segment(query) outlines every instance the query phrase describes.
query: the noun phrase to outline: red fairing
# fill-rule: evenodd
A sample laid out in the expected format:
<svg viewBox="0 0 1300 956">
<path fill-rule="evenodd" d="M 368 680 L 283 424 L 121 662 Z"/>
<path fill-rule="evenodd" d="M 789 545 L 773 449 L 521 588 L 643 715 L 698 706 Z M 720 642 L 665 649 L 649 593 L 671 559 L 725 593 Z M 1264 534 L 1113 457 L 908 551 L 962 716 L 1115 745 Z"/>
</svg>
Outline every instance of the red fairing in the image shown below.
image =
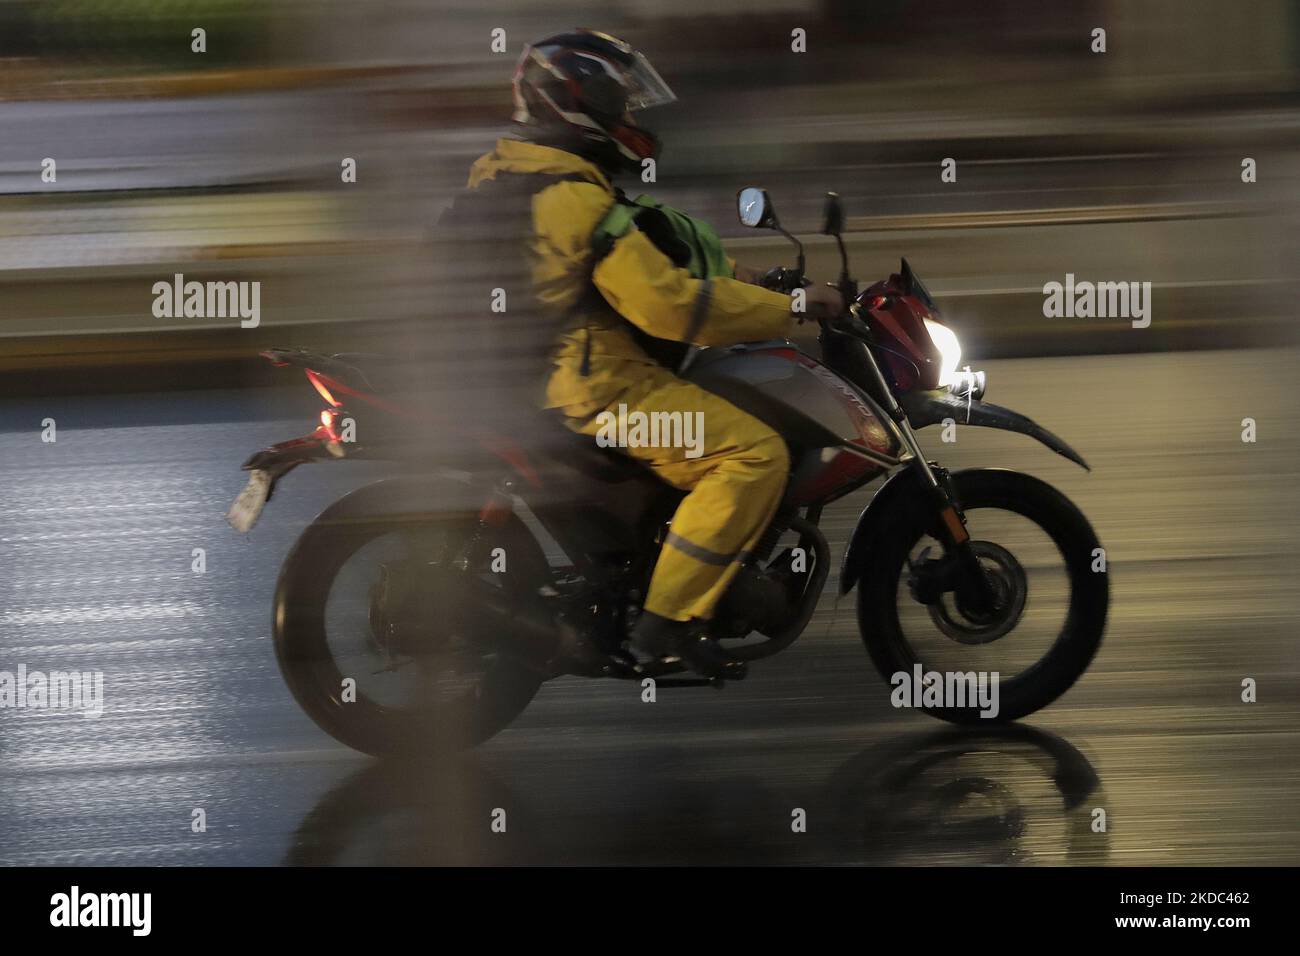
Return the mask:
<svg viewBox="0 0 1300 956">
<path fill-rule="evenodd" d="M 877 353 L 884 363 L 886 374 L 893 379 L 901 390 L 937 389 L 941 368 L 941 356 L 924 325 L 926 318 L 938 321 L 918 297 L 902 294 L 901 276 L 892 275 L 888 280 L 877 282 L 861 293 L 857 300 L 878 343 L 899 354 L 883 351 Z"/>
<path fill-rule="evenodd" d="M 856 487 L 865 478 L 882 470 L 880 465 L 847 451 L 841 450 L 821 469 L 806 479 L 796 481 L 790 490 L 788 500 L 798 507 L 834 499 L 841 490 Z"/>
<path fill-rule="evenodd" d="M 845 380 L 811 356 L 791 350 L 790 359 L 797 362 L 817 375 L 844 407 L 857 431 L 857 436 L 851 439 L 852 443 L 882 454 L 892 454 L 894 450 L 892 437 L 871 409 Z"/>
</svg>

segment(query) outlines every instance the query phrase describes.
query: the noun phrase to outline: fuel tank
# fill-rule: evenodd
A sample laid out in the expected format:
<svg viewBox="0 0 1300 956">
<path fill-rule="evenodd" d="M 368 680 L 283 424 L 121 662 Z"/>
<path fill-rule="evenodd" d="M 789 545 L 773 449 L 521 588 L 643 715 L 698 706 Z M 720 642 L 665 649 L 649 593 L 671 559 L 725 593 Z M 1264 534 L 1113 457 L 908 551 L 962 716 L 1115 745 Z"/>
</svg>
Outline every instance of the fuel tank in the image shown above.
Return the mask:
<svg viewBox="0 0 1300 956">
<path fill-rule="evenodd" d="M 785 438 L 792 454 L 793 472 L 787 496 L 797 505 L 829 500 L 857 487 L 889 467 L 899 452 L 898 440 L 884 422 L 884 414 L 870 398 L 818 360 L 798 350 L 791 342 L 782 340 L 702 350 L 683 376 L 764 421 Z"/>
</svg>

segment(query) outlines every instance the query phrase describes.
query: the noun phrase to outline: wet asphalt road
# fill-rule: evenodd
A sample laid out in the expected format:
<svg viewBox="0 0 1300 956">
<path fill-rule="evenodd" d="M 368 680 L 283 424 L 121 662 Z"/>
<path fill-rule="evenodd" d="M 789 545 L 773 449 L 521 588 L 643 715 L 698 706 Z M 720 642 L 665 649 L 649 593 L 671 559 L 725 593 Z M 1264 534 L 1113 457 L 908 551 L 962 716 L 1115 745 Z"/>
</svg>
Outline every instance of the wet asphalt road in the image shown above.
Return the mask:
<svg viewBox="0 0 1300 956">
<path fill-rule="evenodd" d="M 0 408 L 0 670 L 102 670 L 107 703 L 99 719 L 29 708 L 0 710 L 0 864 L 557 863 L 758 863 L 1295 864 L 1300 862 L 1300 653 L 1296 653 L 1297 451 L 1291 353 L 1255 351 L 990 362 L 990 400 L 1025 412 L 1068 439 L 1095 468 L 1089 475 L 1023 437 L 964 429 L 953 446 L 927 431 L 934 455 L 951 466 L 999 465 L 1025 470 L 1058 485 L 1090 516 L 1109 555 L 1113 605 L 1106 641 L 1090 673 L 1061 701 L 1011 731 L 956 730 L 915 712 L 893 709 L 856 636 L 852 598 L 827 597 L 802 641 L 725 690 L 661 690 L 657 704 L 643 704 L 634 684 L 565 679 L 547 686 L 513 726 L 469 756 L 424 767 L 386 766 L 337 746 L 300 713 L 280 680 L 267 633 L 276 569 L 295 536 L 321 507 L 379 470 L 359 463 L 302 469 L 288 478 L 251 537 L 237 538 L 221 517 L 244 480 L 237 466 L 255 448 L 309 430 L 316 409 L 308 390 L 5 402 Z M 837 558 L 866 490 L 828 512 L 828 533 Z M 1258 421 L 1258 443 L 1239 440 L 1244 416 Z M 1240 702 L 1241 680 L 1258 681 L 1258 703 Z M 41 442 L 42 418 L 56 419 L 57 442 Z M 193 548 L 206 549 L 206 573 L 191 571 Z M 795 809 L 806 811 L 807 832 L 791 832 Z M 491 832 L 495 809 L 505 810 L 506 833 Z M 196 807 L 206 814 L 206 833 L 191 830 Z"/>
</svg>

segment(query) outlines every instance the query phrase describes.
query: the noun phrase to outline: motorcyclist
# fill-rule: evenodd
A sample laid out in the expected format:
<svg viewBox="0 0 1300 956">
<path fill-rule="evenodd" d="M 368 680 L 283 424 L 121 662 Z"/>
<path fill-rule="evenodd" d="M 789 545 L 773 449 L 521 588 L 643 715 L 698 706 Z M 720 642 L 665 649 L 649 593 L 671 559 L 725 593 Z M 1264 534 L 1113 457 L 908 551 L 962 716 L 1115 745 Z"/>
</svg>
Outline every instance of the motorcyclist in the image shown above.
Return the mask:
<svg viewBox="0 0 1300 956">
<path fill-rule="evenodd" d="M 659 153 L 658 138 L 634 121 L 632 113 L 676 98 L 644 56 L 617 38 L 585 29 L 547 38 L 526 48 L 513 77 L 515 121 L 521 125 L 521 139 L 504 139 L 472 165 L 468 186 L 474 192 L 491 189 L 496 182 L 527 179 L 532 223 L 527 242 L 532 294 L 547 313 L 563 317 L 551 354 L 544 406 L 559 411 L 571 430 L 595 437 L 602 423 L 601 412 L 703 414 L 702 448 L 696 458 L 680 447 L 630 447 L 618 449 L 646 465 L 669 484 L 688 492 L 673 519 L 629 644 L 641 654 L 653 657 L 676 655 L 701 671 L 718 653 L 701 635 L 719 600 L 769 523 L 786 486 L 790 464 L 784 440 L 765 424 L 721 398 L 673 374 L 688 346 L 719 346 L 786 336 L 793 322 L 792 296 L 759 287 L 756 273 L 727 261 L 729 275 L 694 276 L 651 217 L 637 217 L 623 233 L 593 239 L 615 205 L 627 201 L 611 182 L 618 173 L 636 170 Z M 831 287 L 806 288 L 806 313 L 843 309 L 843 298 Z"/>
</svg>

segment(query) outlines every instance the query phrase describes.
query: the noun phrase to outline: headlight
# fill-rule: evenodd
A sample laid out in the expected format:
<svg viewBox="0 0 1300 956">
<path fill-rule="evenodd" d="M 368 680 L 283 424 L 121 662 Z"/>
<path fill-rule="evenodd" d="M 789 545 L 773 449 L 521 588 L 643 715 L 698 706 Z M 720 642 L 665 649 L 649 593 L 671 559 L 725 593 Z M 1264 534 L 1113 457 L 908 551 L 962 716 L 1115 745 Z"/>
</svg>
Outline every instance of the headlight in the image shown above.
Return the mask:
<svg viewBox="0 0 1300 956">
<path fill-rule="evenodd" d="M 940 387 L 950 386 L 955 380 L 959 362 L 961 357 L 961 349 L 955 333 L 946 326 L 927 318 L 923 320 L 925 327 L 941 356 L 939 383 Z"/>
</svg>

